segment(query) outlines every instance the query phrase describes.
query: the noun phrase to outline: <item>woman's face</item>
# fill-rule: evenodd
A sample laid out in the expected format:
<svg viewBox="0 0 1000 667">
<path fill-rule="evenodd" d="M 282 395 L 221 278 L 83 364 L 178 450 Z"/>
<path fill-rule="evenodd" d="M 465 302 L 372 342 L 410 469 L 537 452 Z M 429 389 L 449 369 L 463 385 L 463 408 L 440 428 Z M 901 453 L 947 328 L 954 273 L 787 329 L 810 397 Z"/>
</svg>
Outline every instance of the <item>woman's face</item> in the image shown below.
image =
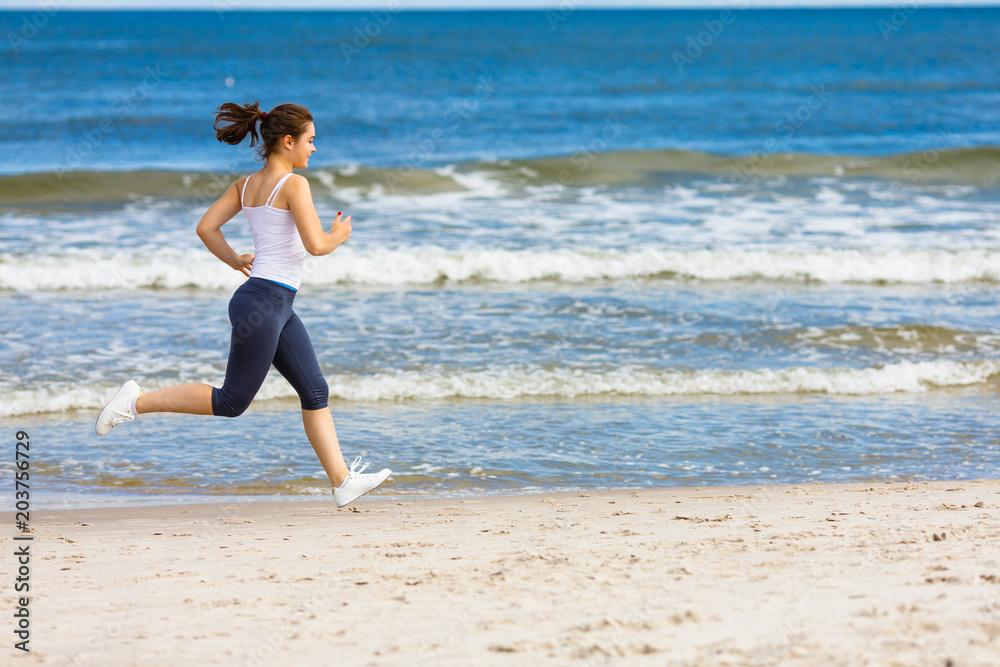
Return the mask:
<svg viewBox="0 0 1000 667">
<path fill-rule="evenodd" d="M 315 133 L 314 124 L 311 122 L 307 124 L 305 131 L 294 140 L 291 148 L 290 155 L 294 169 L 304 169 L 308 167 L 308 160 L 312 154 L 316 149 L 314 145 Z"/>
</svg>

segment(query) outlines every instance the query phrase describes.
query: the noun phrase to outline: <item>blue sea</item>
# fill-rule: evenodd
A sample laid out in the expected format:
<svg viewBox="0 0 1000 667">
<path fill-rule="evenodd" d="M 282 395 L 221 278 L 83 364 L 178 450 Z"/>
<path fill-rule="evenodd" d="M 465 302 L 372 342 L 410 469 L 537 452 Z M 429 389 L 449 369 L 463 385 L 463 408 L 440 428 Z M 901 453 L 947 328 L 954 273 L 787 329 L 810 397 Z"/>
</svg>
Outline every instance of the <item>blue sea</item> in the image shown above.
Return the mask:
<svg viewBox="0 0 1000 667">
<path fill-rule="evenodd" d="M 212 112 L 223 102 L 302 103 L 316 116 L 317 151 L 307 172 L 320 215 L 328 224 L 339 209 L 355 217 L 352 239 L 328 257 L 309 257 L 296 303 L 331 387 L 331 407 L 346 458 L 360 455 L 396 472 L 373 497 L 440 497 L 662 486 L 990 478 L 1000 477 L 1000 309 L 1000 8 L 760 9 L 663 10 L 437 11 L 257 12 L 224 1 L 205 12 L 69 12 L 57 7 L 0 14 L 0 416 L 8 442 L 20 428 L 30 433 L 33 507 L 57 508 L 225 500 L 329 497 L 329 484 L 304 434 L 295 392 L 273 371 L 249 411 L 237 419 L 165 414 L 144 415 L 101 438 L 92 433 L 96 414 L 123 381 L 134 377 L 147 391 L 185 382 L 222 383 L 229 347 L 228 299 L 244 278 L 214 258 L 193 231 L 204 211 L 235 179 L 259 169 L 252 150 L 215 141 Z M 240 214 L 222 229 L 239 252 L 253 251 L 247 222 Z M 13 469 L 13 446 L 0 466 Z"/>
</svg>

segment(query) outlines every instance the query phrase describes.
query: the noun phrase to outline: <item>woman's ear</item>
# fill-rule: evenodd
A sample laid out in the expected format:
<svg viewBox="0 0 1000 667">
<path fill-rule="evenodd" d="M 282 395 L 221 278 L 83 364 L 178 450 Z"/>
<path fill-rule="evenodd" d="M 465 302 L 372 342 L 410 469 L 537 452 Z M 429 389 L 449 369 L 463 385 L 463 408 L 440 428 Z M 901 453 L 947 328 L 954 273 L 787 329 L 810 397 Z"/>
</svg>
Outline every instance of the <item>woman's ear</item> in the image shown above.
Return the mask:
<svg viewBox="0 0 1000 667">
<path fill-rule="evenodd" d="M 286 149 L 291 150 L 294 144 L 294 138 L 290 135 L 285 135 L 283 138 L 283 144 Z"/>
</svg>

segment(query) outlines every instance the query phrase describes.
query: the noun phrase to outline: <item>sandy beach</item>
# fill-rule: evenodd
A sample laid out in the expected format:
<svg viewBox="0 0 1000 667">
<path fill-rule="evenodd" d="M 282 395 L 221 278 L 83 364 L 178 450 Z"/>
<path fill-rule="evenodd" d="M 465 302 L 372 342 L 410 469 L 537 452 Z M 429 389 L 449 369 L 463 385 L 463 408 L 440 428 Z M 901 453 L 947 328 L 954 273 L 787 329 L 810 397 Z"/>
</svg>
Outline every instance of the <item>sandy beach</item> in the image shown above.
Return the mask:
<svg viewBox="0 0 1000 667">
<path fill-rule="evenodd" d="M 977 481 L 655 489 L 456 500 L 405 501 L 365 499 L 339 511 L 331 502 L 254 503 L 39 512 L 32 514 L 31 654 L 4 649 L 19 664 L 84 665 L 469 665 L 473 664 L 784 665 L 997 665 L 1000 654 L 1000 481 Z M 12 581 L 13 556 L 3 558 L 4 581 Z"/>
<path fill-rule="evenodd" d="M 520 1 L 0 0 L 3 131 L 0 142 L 0 419 L 9 437 L 4 469 L 22 482 L 2 499 L 0 666 L 597 667 L 1000 667 L 1000 38 L 1000 5 L 790 0 L 774 3 Z M 341 510 L 329 493 L 343 457 L 394 471 L 392 480 Z M 29 529 L 12 510 L 30 503 Z"/>
</svg>

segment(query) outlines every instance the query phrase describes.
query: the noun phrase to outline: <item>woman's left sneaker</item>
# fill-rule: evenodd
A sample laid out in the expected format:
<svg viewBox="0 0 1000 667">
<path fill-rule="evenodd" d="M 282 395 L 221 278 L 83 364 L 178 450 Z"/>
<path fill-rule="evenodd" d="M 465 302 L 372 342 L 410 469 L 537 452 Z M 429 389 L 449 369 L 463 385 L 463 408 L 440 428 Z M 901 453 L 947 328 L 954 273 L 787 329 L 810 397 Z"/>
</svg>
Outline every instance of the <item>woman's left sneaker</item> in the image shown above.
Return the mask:
<svg viewBox="0 0 1000 667">
<path fill-rule="evenodd" d="M 133 421 L 137 415 L 132 411 L 133 400 L 142 393 L 141 388 L 134 380 L 129 380 L 121 387 L 102 411 L 96 423 L 95 430 L 97 435 L 105 435 L 115 426 L 126 421 Z"/>
<path fill-rule="evenodd" d="M 355 470 L 361 462 L 360 455 L 352 462 L 348 477 L 340 486 L 333 489 L 333 494 L 338 507 L 342 507 L 377 487 L 391 475 L 391 470 L 386 468 L 377 473 L 361 474 L 369 465 L 368 461 L 359 469 Z"/>
</svg>

